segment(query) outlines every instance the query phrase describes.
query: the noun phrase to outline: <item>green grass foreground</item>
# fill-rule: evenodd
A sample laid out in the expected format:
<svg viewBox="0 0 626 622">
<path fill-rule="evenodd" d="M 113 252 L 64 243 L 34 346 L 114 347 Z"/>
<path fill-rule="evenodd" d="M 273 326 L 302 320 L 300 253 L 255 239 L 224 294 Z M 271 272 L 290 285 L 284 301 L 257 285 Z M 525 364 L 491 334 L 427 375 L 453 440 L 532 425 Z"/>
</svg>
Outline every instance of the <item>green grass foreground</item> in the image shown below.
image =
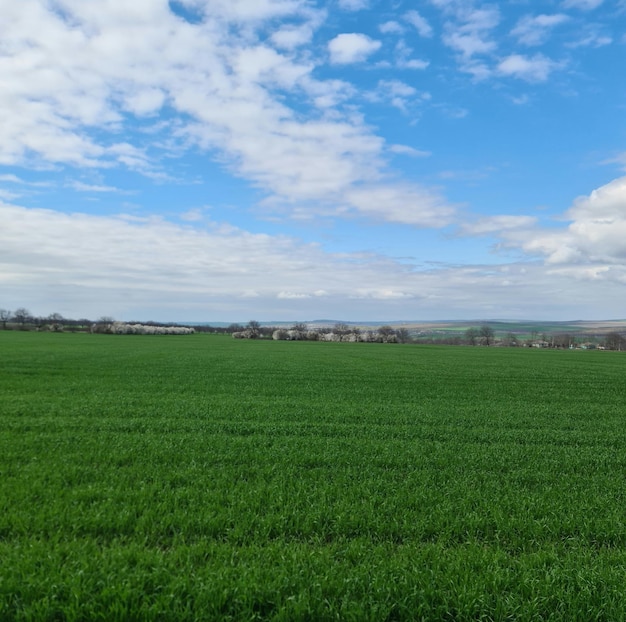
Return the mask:
<svg viewBox="0 0 626 622">
<path fill-rule="evenodd" d="M 626 620 L 626 357 L 623 353 L 302 342 L 241 341 L 211 336 L 121 336 L 0 332 L 0 620 L 374 620 Z"/>
</svg>

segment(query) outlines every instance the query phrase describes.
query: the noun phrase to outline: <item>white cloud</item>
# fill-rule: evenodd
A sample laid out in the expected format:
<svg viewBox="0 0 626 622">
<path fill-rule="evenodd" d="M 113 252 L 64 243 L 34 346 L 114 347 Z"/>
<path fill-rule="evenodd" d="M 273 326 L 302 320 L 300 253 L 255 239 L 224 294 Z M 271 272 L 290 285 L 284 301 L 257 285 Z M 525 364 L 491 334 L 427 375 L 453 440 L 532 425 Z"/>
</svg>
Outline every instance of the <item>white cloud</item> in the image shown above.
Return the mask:
<svg viewBox="0 0 626 622">
<path fill-rule="evenodd" d="M 460 63 L 460 68 L 463 72 L 471 75 L 476 82 L 487 80 L 493 76 L 493 69 L 484 62 L 477 61 L 472 59 L 473 60 L 465 60 Z"/>
<path fill-rule="evenodd" d="M 552 29 L 559 25 L 568 21 L 569 17 L 564 14 L 554 14 L 550 15 L 543 14 L 535 16 L 527 15 L 521 18 L 511 33 L 521 43 L 528 46 L 535 46 L 544 43 L 548 38 Z"/>
<path fill-rule="evenodd" d="M 499 215 L 490 217 L 480 218 L 473 222 L 463 224 L 460 229 L 464 234 L 471 235 L 481 235 L 500 234 L 506 231 L 523 229 L 526 230 L 536 223 L 536 218 L 527 216 Z"/>
<path fill-rule="evenodd" d="M 626 152 L 623 152 L 612 158 L 607 159 L 602 162 L 604 164 L 618 164 L 622 170 L 626 171 Z"/>
<path fill-rule="evenodd" d="M 70 317 L 111 315 L 119 319 L 191 320 L 224 319 L 232 321 L 326 317 L 457 317 L 530 317 L 537 318 L 598 317 L 599 309 L 604 317 L 623 315 L 623 299 L 615 294 L 615 283 L 626 284 L 623 205 L 626 181 L 619 181 L 577 202 L 571 214 L 578 224 L 588 220 L 593 227 L 562 231 L 509 229 L 509 243 L 550 259 L 549 270 L 539 262 L 492 265 L 416 266 L 371 253 L 326 253 L 318 246 L 287 237 L 250 233 L 232 226 L 212 224 L 203 229 L 175 225 L 161 219 L 109 218 L 0 204 L 0 265 L 0 283 L 5 307 L 25 306 L 38 315 L 58 311 Z M 408 188 L 403 196 L 393 194 L 397 187 L 371 197 L 365 187 L 359 200 L 368 203 L 372 210 L 383 211 L 392 203 L 404 222 L 412 217 L 411 207 L 420 209 L 417 190 Z M 368 300 L 361 314 L 355 311 L 354 300 Z M 553 256 L 565 241 L 569 255 Z M 595 251 L 586 257 L 581 241 Z M 607 218 L 620 228 L 612 234 Z M 611 261 L 601 262 L 600 252 Z M 570 257 L 579 263 L 563 262 Z"/>
<path fill-rule="evenodd" d="M 405 266 L 383 257 L 365 254 L 329 254 L 312 244 L 304 244 L 293 238 L 250 233 L 234 227 L 216 225 L 203 229 L 175 225 L 161 219 L 109 218 L 76 213 L 72 214 L 0 204 L 0 217 L 7 224 L 0 229 L 0 284 L 4 294 L 3 303 L 53 308 L 61 301 L 72 305 L 63 312 L 96 317 L 106 313 L 125 318 L 136 315 L 136 308 L 151 308 L 153 313 L 161 314 L 172 298 L 185 298 L 185 308 L 197 308 L 203 318 L 211 308 L 226 308 L 231 319 L 238 309 L 236 299 L 242 299 L 241 309 L 247 309 L 245 302 L 251 295 L 260 300 L 320 300 L 326 310 L 339 301 L 362 295 L 364 291 L 382 292 L 382 297 L 391 298 L 390 292 L 407 292 L 420 297 L 425 287 L 422 277 L 408 275 Z M 437 289 L 437 282 L 426 275 Z M 177 318 L 185 312 L 179 308 Z"/>
<path fill-rule="evenodd" d="M 397 80 L 390 81 L 379 81 L 379 89 L 387 93 L 392 105 L 404 111 L 410 99 L 417 94 L 417 90 L 409 85 Z"/>
<path fill-rule="evenodd" d="M 17 176 L 13 174 L 1 174 L 0 177 L 0 182 L 4 182 L 21 184 L 25 182 L 22 179 Z"/>
<path fill-rule="evenodd" d="M 282 291 L 277 294 L 277 299 L 306 299 L 311 298 L 311 294 L 304 293 L 288 292 Z"/>
<path fill-rule="evenodd" d="M 497 48 L 496 43 L 491 37 L 491 33 L 498 25 L 500 21 L 500 14 L 498 8 L 486 6 L 478 9 L 470 9 L 464 8 L 456 12 L 457 22 L 446 22 L 446 31 L 443 38 L 444 43 L 459 53 L 464 61 L 471 59 L 474 55 L 491 53 Z"/>
<path fill-rule="evenodd" d="M 380 80 L 375 91 L 365 95 L 368 100 L 378 102 L 388 102 L 393 106 L 405 112 L 407 111 L 408 107 L 411 103 L 420 103 L 431 98 L 429 93 L 419 93 L 415 88 L 408 84 L 399 80 Z"/>
<path fill-rule="evenodd" d="M 410 57 L 413 53 L 413 49 L 409 47 L 403 39 L 400 39 L 397 43 L 394 50 L 395 60 L 395 64 L 398 68 L 405 69 L 423 70 L 429 66 L 430 62 L 420 59 L 414 59 Z"/>
<path fill-rule="evenodd" d="M 381 42 L 372 39 L 365 34 L 355 33 L 343 33 L 331 40 L 328 45 L 331 63 L 336 64 L 350 64 L 364 61 L 381 47 Z"/>
<path fill-rule="evenodd" d="M 401 60 L 397 62 L 397 67 L 402 68 L 420 70 L 426 69 L 430 64 L 430 62 L 419 59 L 410 59 L 406 60 Z"/>
<path fill-rule="evenodd" d="M 389 151 L 396 154 L 400 155 L 404 155 L 412 157 L 428 157 L 432 155 L 430 151 L 419 150 L 409 146 L 400 144 L 394 144 L 389 147 Z"/>
<path fill-rule="evenodd" d="M 411 10 L 403 15 L 405 20 L 409 23 L 416 29 L 420 36 L 427 38 L 432 37 L 433 33 L 433 29 L 425 18 L 421 16 L 419 12 L 415 10 Z"/>
<path fill-rule="evenodd" d="M 511 97 L 511 101 L 516 105 L 525 105 L 529 103 L 530 99 L 529 95 L 527 94 L 523 94 L 518 96 L 513 96 Z"/>
<path fill-rule="evenodd" d="M 161 89 L 155 88 L 147 88 L 130 94 L 127 98 L 125 104 L 125 108 L 134 114 L 140 116 L 148 116 L 157 113 L 161 108 L 165 101 L 165 94 Z"/>
<path fill-rule="evenodd" d="M 310 10 L 302 0 L 209 0 L 182 0 L 182 4 L 198 8 L 207 16 L 239 22 L 261 21 L 290 16 L 297 14 L 305 14 Z M 143 3 L 147 6 L 150 3 Z"/>
<path fill-rule="evenodd" d="M 70 187 L 77 191 L 82 192 L 108 193 L 111 192 L 119 192 L 119 189 L 112 186 L 104 185 L 85 184 L 85 183 L 78 181 L 74 181 L 69 184 L 69 188 Z"/>
<path fill-rule="evenodd" d="M 518 54 L 513 54 L 501 60 L 497 66 L 497 71 L 500 75 L 514 77 L 530 82 L 542 82 L 547 80 L 552 72 L 562 65 L 553 61 L 540 54 L 530 57 Z"/>
<path fill-rule="evenodd" d="M 465 33 L 459 30 L 450 30 L 444 37 L 445 42 L 448 46 L 461 53 L 466 59 L 478 54 L 486 54 L 496 50 L 496 43 L 480 34 L 471 32 Z"/>
<path fill-rule="evenodd" d="M 20 197 L 21 196 L 17 193 L 0 188 L 0 200 L 7 201 L 11 201 L 16 199 Z"/>
<path fill-rule="evenodd" d="M 357 11 L 368 8 L 369 0 L 338 0 L 339 6 L 342 9 L 346 11 Z"/>
<path fill-rule="evenodd" d="M 545 257 L 548 265 L 569 266 L 570 274 L 581 278 L 591 273 L 604 279 L 624 278 L 626 274 L 626 213 L 624 209 L 626 202 L 626 177 L 621 177 L 595 190 L 588 196 L 579 197 L 565 215 L 571 221 L 568 227 L 564 229 L 531 231 L 521 235 L 513 234 L 509 240 L 520 246 L 525 252 L 538 254 Z M 598 273 L 600 267 L 607 268 Z"/>
<path fill-rule="evenodd" d="M 564 0 L 561 5 L 565 8 L 577 8 L 585 11 L 592 10 L 598 7 L 603 4 L 604 0 Z"/>
<path fill-rule="evenodd" d="M 347 201 L 362 213 L 376 220 L 392 222 L 424 227 L 443 227 L 451 223 L 455 215 L 455 209 L 446 203 L 444 199 L 433 191 L 414 184 L 403 184 L 389 185 L 379 184 L 377 185 L 367 185 L 349 190 L 346 194 Z"/>
<path fill-rule="evenodd" d="M 188 210 L 180 215 L 180 219 L 187 222 L 200 222 L 204 220 L 205 216 L 204 212 L 206 211 L 202 208 L 193 208 Z"/>
<path fill-rule="evenodd" d="M 303 81 L 303 87 L 312 99 L 314 104 L 317 108 L 324 109 L 332 108 L 354 96 L 358 92 L 350 83 L 340 80 L 326 80 L 323 82 L 312 80 L 305 78 Z"/>
<path fill-rule="evenodd" d="M 395 97 L 400 97 L 404 98 L 413 96 L 418 92 L 415 88 L 399 80 L 381 80 L 378 84 L 378 88 L 392 98 Z"/>
<path fill-rule="evenodd" d="M 308 44 L 312 39 L 314 31 L 309 25 L 297 26 L 288 25 L 283 27 L 271 34 L 271 40 L 277 47 L 291 50 L 300 46 Z"/>
<path fill-rule="evenodd" d="M 379 31 L 384 34 L 403 34 L 405 30 L 403 26 L 396 21 L 391 20 L 386 22 L 379 25 Z"/>
<path fill-rule="evenodd" d="M 124 5 L 108 0 L 92 3 L 64 0 L 62 13 L 56 13 L 44 2 L 29 0 L 29 5 L 10 3 L 0 25 L 0 36 L 13 51 L 12 57 L 0 57 L 0 70 L 7 85 L 2 95 L 3 123 L 0 127 L 0 163 L 23 166 L 34 160 L 48 164 L 91 168 L 121 166 L 160 182 L 168 179 L 162 159 L 195 145 L 212 154 L 224 167 L 263 190 L 271 203 L 289 211 L 301 202 L 311 214 L 314 202 L 322 212 L 345 202 L 351 186 L 375 181 L 387 175 L 383 140 L 357 115 L 337 108 L 356 92 L 346 81 L 314 78 L 315 63 L 306 55 L 297 56 L 297 48 L 321 22 L 321 12 L 312 10 L 305 0 L 187 2 L 189 8 L 205 16 L 192 24 L 175 16 L 164 2 Z M 329 43 L 333 62 L 346 63 L 364 60 L 382 45 L 364 34 L 343 33 Z M 284 25 L 263 44 L 255 28 L 259 20 L 289 15 L 298 21 L 296 26 Z M 286 102 L 285 93 L 308 101 L 312 110 L 292 109 Z M 167 105 L 172 122 L 156 124 L 151 116 Z M 424 62 L 406 57 L 406 67 L 422 67 Z M 40 34 L 35 41 L 31 36 L 34 29 Z M 399 105 L 403 96 L 398 94 L 394 103 Z M 270 46 L 272 41 L 286 53 Z"/>
<path fill-rule="evenodd" d="M 566 44 L 568 48 L 574 48 L 588 47 L 597 48 L 609 45 L 613 42 L 613 38 L 610 35 L 603 33 L 598 25 L 591 24 L 587 24 L 577 36 L 575 39 Z"/>
</svg>

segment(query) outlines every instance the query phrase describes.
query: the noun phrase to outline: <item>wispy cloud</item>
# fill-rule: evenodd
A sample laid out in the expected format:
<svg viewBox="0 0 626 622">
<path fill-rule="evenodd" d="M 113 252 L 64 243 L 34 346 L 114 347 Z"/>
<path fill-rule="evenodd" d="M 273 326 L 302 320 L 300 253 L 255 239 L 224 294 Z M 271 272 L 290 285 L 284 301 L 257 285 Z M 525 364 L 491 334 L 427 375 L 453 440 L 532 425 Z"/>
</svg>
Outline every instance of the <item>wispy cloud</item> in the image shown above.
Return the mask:
<svg viewBox="0 0 626 622">
<path fill-rule="evenodd" d="M 417 10 L 411 10 L 404 14 L 404 20 L 413 26 L 417 31 L 419 35 L 423 37 L 428 38 L 432 37 L 433 33 L 432 26 L 428 22 Z"/>
<path fill-rule="evenodd" d="M 0 182 L 16 184 L 21 184 L 25 183 L 24 180 L 13 174 L 1 174 L 0 177 Z"/>
<path fill-rule="evenodd" d="M 614 157 L 606 159 L 601 163 L 605 164 L 616 164 L 626 173 L 626 151 L 621 153 L 620 153 Z"/>
<path fill-rule="evenodd" d="M 398 22 L 394 20 L 390 20 L 379 25 L 379 31 L 384 34 L 402 34 L 405 32 L 405 28 Z"/>
<path fill-rule="evenodd" d="M 551 14 L 553 15 L 542 14 L 534 16 L 528 15 L 521 18 L 511 32 L 511 35 L 515 37 L 521 43 L 528 46 L 535 46 L 540 45 L 548 39 L 552 30 L 559 25 L 567 22 L 570 18 L 566 14 Z"/>
<path fill-rule="evenodd" d="M 594 9 L 598 7 L 603 4 L 604 0 L 563 0 L 562 5 L 565 8 L 576 8 L 585 11 L 589 11 Z"/>
<path fill-rule="evenodd" d="M 517 230 L 521 229 L 525 231 L 536 223 L 537 218 L 529 216 L 500 215 L 478 219 L 473 222 L 463 224 L 460 228 L 463 234 L 472 235 L 482 235 L 501 234 L 506 231 Z"/>
<path fill-rule="evenodd" d="M 499 75 L 518 78 L 530 82 L 543 82 L 547 80 L 552 72 L 562 65 L 540 54 L 530 57 L 518 54 L 513 54 L 501 60 L 497 66 L 497 71 Z"/>
<path fill-rule="evenodd" d="M 368 96 L 375 101 L 387 101 L 393 106 L 405 112 L 411 101 L 420 99 L 417 89 L 402 81 L 398 80 L 379 80 L 376 91 Z"/>
<path fill-rule="evenodd" d="M 485 7 L 477 9 L 463 9 L 456 12 L 457 21 L 447 21 L 444 41 L 447 45 L 460 54 L 462 59 L 466 61 L 477 55 L 489 53 L 496 49 L 497 44 L 492 36 L 492 32 L 500 22 L 500 13 L 496 7 Z"/>
<path fill-rule="evenodd" d="M 422 59 L 412 58 L 414 50 L 405 43 L 404 39 L 400 39 L 397 43 L 394 50 L 395 58 L 395 64 L 398 68 L 405 69 L 423 70 L 429 66 L 430 62 Z"/>
<path fill-rule="evenodd" d="M 429 157 L 431 154 L 431 152 L 423 150 L 419 150 L 409 146 L 399 144 L 389 145 L 389 151 L 396 154 L 401 155 L 405 155 L 411 157 Z"/>
<path fill-rule="evenodd" d="M 77 181 L 72 181 L 67 185 L 77 191 L 82 192 L 102 193 L 117 192 L 121 191 L 117 188 L 112 186 L 105 185 L 91 184 L 87 184 L 83 182 Z"/>
<path fill-rule="evenodd" d="M 610 45 L 613 41 L 613 37 L 605 31 L 603 27 L 597 24 L 586 24 L 581 30 L 575 33 L 573 39 L 569 41 L 566 45 L 569 48 L 574 49 L 582 47 L 598 48 Z"/>
<path fill-rule="evenodd" d="M 341 9 L 348 11 L 358 11 L 367 8 L 369 5 L 369 0 L 338 0 L 339 5 Z"/>
</svg>

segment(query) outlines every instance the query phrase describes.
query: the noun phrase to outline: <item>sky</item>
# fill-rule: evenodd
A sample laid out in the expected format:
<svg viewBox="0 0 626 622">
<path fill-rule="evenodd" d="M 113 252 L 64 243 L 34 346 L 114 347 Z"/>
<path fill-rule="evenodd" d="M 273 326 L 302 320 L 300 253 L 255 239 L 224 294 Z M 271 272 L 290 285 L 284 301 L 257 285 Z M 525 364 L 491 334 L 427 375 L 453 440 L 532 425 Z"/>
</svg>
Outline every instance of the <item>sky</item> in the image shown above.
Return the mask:
<svg viewBox="0 0 626 622">
<path fill-rule="evenodd" d="M 215 322 L 336 320 L 351 321 L 426 321 L 458 319 L 596 320 L 626 318 L 626 0 L 515 0 L 500 2 L 459 0 L 0 0 L 0 308 L 26 307 L 32 314 L 139 321 Z"/>
</svg>

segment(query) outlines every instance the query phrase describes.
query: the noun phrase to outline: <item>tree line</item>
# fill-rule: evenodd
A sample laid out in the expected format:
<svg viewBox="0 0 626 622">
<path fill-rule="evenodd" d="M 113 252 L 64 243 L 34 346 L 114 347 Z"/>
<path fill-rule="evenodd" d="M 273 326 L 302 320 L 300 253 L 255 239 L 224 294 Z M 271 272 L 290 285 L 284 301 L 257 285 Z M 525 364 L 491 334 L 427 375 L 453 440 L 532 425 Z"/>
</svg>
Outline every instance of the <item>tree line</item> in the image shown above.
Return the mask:
<svg viewBox="0 0 626 622">
<path fill-rule="evenodd" d="M 95 320 L 84 318 L 77 319 L 64 317 L 59 313 L 54 313 L 44 316 L 38 316 L 31 313 L 25 308 L 21 307 L 13 311 L 0 308 L 0 325 L 3 330 L 29 330 L 59 332 L 69 331 L 74 332 L 113 333 L 114 332 L 121 333 L 123 328 L 127 334 L 133 332 L 138 333 L 142 332 L 146 334 L 164 332 L 156 330 L 175 327 L 182 329 L 188 328 L 183 325 L 175 323 L 164 323 L 152 321 L 140 322 L 116 322 L 112 317 L 103 316 Z"/>
<path fill-rule="evenodd" d="M 305 323 L 295 323 L 289 328 L 279 328 L 274 325 L 263 325 L 255 320 L 250 320 L 247 324 L 233 323 L 227 326 L 215 326 L 208 324 L 193 324 L 194 332 L 234 335 L 255 339 L 271 339 L 277 330 L 282 331 L 281 338 L 300 339 L 313 332 L 323 336 L 334 335 L 341 341 L 378 341 L 404 343 L 449 345 L 529 347 L 569 349 L 583 345 L 583 337 L 569 333 L 541 334 L 535 331 L 524 340 L 512 332 L 497 337 L 493 328 L 487 324 L 466 329 L 463 333 L 439 335 L 426 335 L 409 331 L 406 327 L 395 328 L 389 325 L 383 325 L 377 328 L 364 329 L 341 322 L 325 327 L 318 327 L 312 332 Z M 95 320 L 85 318 L 73 319 L 56 312 L 45 316 L 36 316 L 23 306 L 12 311 L 0 307 L 0 327 L 4 330 L 43 330 L 55 332 L 111 332 L 111 325 L 117 324 L 113 318 L 105 315 Z M 626 351 L 626 335 L 615 330 L 594 339 L 599 347 L 610 350 Z M 125 326 L 134 325 L 157 328 L 189 326 L 181 324 L 145 321 L 141 322 L 123 322 Z M 143 328 L 144 333 L 151 332 Z"/>
</svg>

